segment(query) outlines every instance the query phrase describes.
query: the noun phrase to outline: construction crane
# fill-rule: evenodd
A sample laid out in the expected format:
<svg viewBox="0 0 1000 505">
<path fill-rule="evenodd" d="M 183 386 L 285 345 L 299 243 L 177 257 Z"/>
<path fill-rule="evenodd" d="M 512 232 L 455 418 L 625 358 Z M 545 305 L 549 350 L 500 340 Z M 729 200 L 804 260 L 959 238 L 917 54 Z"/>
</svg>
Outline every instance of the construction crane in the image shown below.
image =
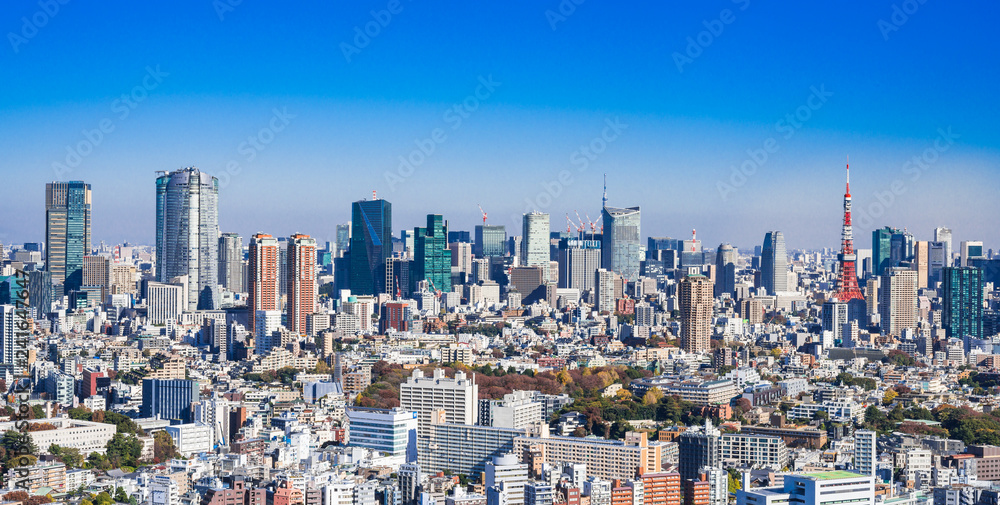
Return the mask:
<svg viewBox="0 0 1000 505">
<path fill-rule="evenodd" d="M 589 217 L 589 214 L 585 214 L 587 220 L 590 224 L 592 234 L 596 234 L 596 222 L 592 221 Z"/>
<path fill-rule="evenodd" d="M 487 215 L 486 210 L 485 212 L 481 206 L 482 205 L 477 204 L 482 215 L 483 225 L 485 225 L 487 220 Z"/>
<path fill-rule="evenodd" d="M 578 212 L 579 211 L 574 210 L 574 212 L 579 222 L 578 228 L 578 232 L 582 234 L 585 230 L 586 226 L 583 220 L 580 216 Z"/>
<path fill-rule="evenodd" d="M 572 230 L 572 223 L 568 214 L 567 212 L 566 216 L 567 226 L 567 234 L 570 234 Z"/>
</svg>

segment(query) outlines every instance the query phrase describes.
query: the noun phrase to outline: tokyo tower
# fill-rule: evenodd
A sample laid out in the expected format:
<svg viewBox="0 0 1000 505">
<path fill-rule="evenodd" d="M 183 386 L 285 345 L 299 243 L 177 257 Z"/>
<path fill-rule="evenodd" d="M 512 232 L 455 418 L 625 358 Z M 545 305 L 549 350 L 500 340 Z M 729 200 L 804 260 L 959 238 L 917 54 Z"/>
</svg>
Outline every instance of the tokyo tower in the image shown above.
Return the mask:
<svg viewBox="0 0 1000 505">
<path fill-rule="evenodd" d="M 864 296 L 859 287 L 856 269 L 856 261 L 857 257 L 854 250 L 851 213 L 852 199 L 850 191 L 849 168 L 849 162 L 847 168 L 847 179 L 846 192 L 844 198 L 844 213 L 842 235 L 842 247 L 841 252 L 838 256 L 839 266 L 839 275 L 835 297 L 838 301 L 846 303 L 852 300 L 864 301 Z"/>
</svg>

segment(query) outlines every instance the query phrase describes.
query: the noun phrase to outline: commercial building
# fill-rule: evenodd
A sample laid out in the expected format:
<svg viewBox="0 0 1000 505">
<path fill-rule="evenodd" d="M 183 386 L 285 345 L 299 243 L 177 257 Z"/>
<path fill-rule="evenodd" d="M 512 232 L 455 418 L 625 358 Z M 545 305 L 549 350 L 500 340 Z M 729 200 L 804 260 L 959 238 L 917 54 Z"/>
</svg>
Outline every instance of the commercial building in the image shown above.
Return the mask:
<svg viewBox="0 0 1000 505">
<path fill-rule="evenodd" d="M 156 181 L 156 279 L 160 282 L 168 282 L 175 277 L 188 276 L 186 310 L 211 310 L 219 307 L 218 272 L 218 179 L 192 167 L 168 173 L 162 172 Z"/>
<path fill-rule="evenodd" d="M 605 206 L 602 210 L 603 231 L 602 244 L 602 267 L 615 272 L 628 281 L 638 280 L 640 263 L 642 256 L 640 249 L 640 223 L 641 213 L 639 207 L 622 208 L 610 207 Z"/>
<path fill-rule="evenodd" d="M 781 469 L 789 465 L 789 451 L 783 439 L 776 436 L 765 436 L 740 433 L 721 434 L 720 447 L 721 461 L 724 467 L 745 466 L 756 468 L 764 468 Z"/>
<path fill-rule="evenodd" d="M 422 436 L 431 424 L 432 416 L 437 410 L 443 410 L 446 422 L 451 423 L 475 425 L 476 421 L 478 398 L 478 385 L 462 371 L 456 371 L 454 378 L 446 377 L 442 368 L 434 369 L 432 377 L 425 377 L 421 369 L 415 369 L 409 379 L 400 385 L 400 408 L 419 414 L 419 427 Z"/>
<path fill-rule="evenodd" d="M 416 292 L 418 283 L 425 280 L 429 282 L 433 290 L 444 292 L 451 292 L 451 252 L 448 246 L 447 239 L 448 225 L 441 215 L 429 214 L 427 218 L 427 228 L 414 227 L 414 258 L 410 266 L 410 286 L 411 292 Z"/>
<path fill-rule="evenodd" d="M 505 226 L 501 225 L 484 225 L 475 226 L 475 242 L 473 248 L 474 255 L 478 258 L 484 258 L 503 257 L 506 253 L 506 246 L 507 238 Z"/>
<path fill-rule="evenodd" d="M 202 453 L 208 453 L 212 451 L 213 447 L 213 427 L 202 423 L 187 423 L 185 424 L 173 425 L 163 428 L 171 437 L 175 446 L 180 454 L 186 457 L 190 457 Z"/>
<path fill-rule="evenodd" d="M 594 240 L 581 240 L 570 239 L 560 241 L 557 257 L 559 270 L 558 283 L 558 288 L 578 289 L 582 292 L 593 291 L 595 284 L 595 273 L 601 266 L 601 242 Z"/>
<path fill-rule="evenodd" d="M 372 295 L 388 292 L 391 288 L 386 282 L 385 270 L 386 260 L 392 256 L 392 220 L 391 205 L 387 200 L 374 199 L 352 202 L 352 224 L 350 229 L 349 286 L 354 295 Z"/>
<path fill-rule="evenodd" d="M 487 488 L 497 486 L 501 483 L 507 496 L 506 505 L 521 505 L 525 503 L 524 491 L 525 485 L 528 481 L 528 465 L 520 463 L 519 459 L 513 454 L 503 454 L 492 458 L 485 466 L 485 477 L 484 484 Z"/>
<path fill-rule="evenodd" d="M 942 274 L 942 288 L 943 308 L 941 316 L 941 324 L 946 331 L 948 337 L 964 339 L 965 345 L 965 351 L 970 352 L 970 341 L 974 339 L 980 339 L 984 338 L 983 325 L 983 273 L 981 269 L 974 267 L 946 267 Z"/>
<path fill-rule="evenodd" d="M 65 294 L 82 287 L 83 259 L 91 250 L 91 185 L 80 181 L 54 182 L 46 184 L 46 246 L 46 270 L 51 273 L 53 284 L 63 285 Z"/>
<path fill-rule="evenodd" d="M 793 503 L 797 505 L 828 505 L 839 504 L 862 505 L 874 505 L 876 502 L 874 477 L 846 471 L 829 471 L 785 476 L 781 487 L 763 488 L 755 488 L 737 491 L 737 505 L 774 505 L 786 503 Z"/>
<path fill-rule="evenodd" d="M 346 409 L 349 425 L 348 433 L 350 445 L 369 448 L 400 459 L 407 463 L 417 462 L 417 441 L 418 413 L 399 409 L 371 409 L 356 407 Z"/>
<path fill-rule="evenodd" d="M 218 251 L 219 264 L 218 269 L 220 285 L 227 290 L 239 293 L 243 292 L 243 246 L 242 237 L 236 233 L 223 233 L 219 238 L 219 253 Z"/>
<path fill-rule="evenodd" d="M 548 275 L 550 255 L 550 223 L 549 214 L 533 211 L 522 216 L 522 238 L 520 254 L 520 262 L 522 266 L 535 267 L 541 267 L 544 273 L 543 279 L 548 279 Z"/>
<path fill-rule="evenodd" d="M 721 467 L 721 432 L 713 426 L 707 419 L 705 426 L 689 428 L 677 438 L 679 459 L 678 470 L 683 481 L 699 480 L 702 467 Z"/>
<path fill-rule="evenodd" d="M 710 350 L 710 341 L 712 333 L 713 293 L 713 283 L 707 277 L 700 275 L 688 275 L 681 281 L 678 290 L 681 318 L 680 347 L 688 352 L 695 353 L 706 352 Z"/>
<path fill-rule="evenodd" d="M 917 291 L 916 272 L 908 268 L 902 267 L 889 267 L 882 275 L 880 285 L 880 316 L 882 333 L 898 337 L 904 329 L 917 328 Z"/>
<path fill-rule="evenodd" d="M 144 379 L 142 385 L 142 405 L 140 411 L 142 417 L 172 420 L 179 420 L 187 424 L 193 420 L 193 413 L 192 404 L 199 401 L 200 393 L 197 382 L 192 380 L 176 379 Z"/>
<path fill-rule="evenodd" d="M 770 231 L 765 234 L 761 255 L 761 282 L 768 295 L 772 295 L 789 290 L 788 281 L 787 255 L 783 233 L 779 231 Z"/>
<path fill-rule="evenodd" d="M 736 262 L 738 258 L 738 252 L 731 244 L 720 244 L 716 253 L 716 277 L 714 289 L 714 297 L 720 297 L 727 292 L 731 297 L 734 294 L 736 281 Z"/>
</svg>

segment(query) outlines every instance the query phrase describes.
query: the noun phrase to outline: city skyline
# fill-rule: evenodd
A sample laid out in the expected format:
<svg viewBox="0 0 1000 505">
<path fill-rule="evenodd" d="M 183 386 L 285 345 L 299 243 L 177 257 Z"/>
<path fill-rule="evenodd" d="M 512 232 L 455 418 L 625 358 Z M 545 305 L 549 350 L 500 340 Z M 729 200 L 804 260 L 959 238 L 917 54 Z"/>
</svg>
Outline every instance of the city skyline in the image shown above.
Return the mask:
<svg viewBox="0 0 1000 505">
<path fill-rule="evenodd" d="M 287 13 L 277 7 L 243 5 L 221 12 L 200 3 L 177 6 L 178 16 L 147 5 L 113 12 L 96 8 L 58 15 L 33 36 L 0 53 L 0 74 L 9 85 L 0 103 L 4 116 L 5 175 L 10 185 L 27 189 L 0 203 L 3 215 L 20 216 L 0 228 L 2 242 L 41 241 L 34 189 L 52 181 L 84 180 L 94 187 L 93 234 L 95 241 L 153 243 L 149 176 L 193 165 L 220 178 L 220 226 L 245 238 L 260 230 L 280 236 L 303 230 L 322 241 L 334 239 L 334 225 L 350 221 L 349 204 L 374 190 L 397 206 L 395 229 L 419 227 L 426 213 L 443 214 L 454 229 L 471 230 L 479 221 L 478 203 L 511 231 L 530 205 L 553 216 L 554 229 L 565 213 L 599 215 L 603 172 L 608 174 L 610 206 L 642 208 L 644 234 L 680 237 L 697 227 L 707 243 L 757 244 L 767 230 L 783 230 L 790 249 L 837 247 L 843 162 L 852 156 L 857 235 L 885 225 L 922 231 L 946 224 L 959 239 L 1000 243 L 997 231 L 978 216 L 1000 210 L 987 191 L 998 183 L 998 132 L 988 122 L 998 104 L 989 83 L 996 82 L 996 40 L 988 38 L 981 6 L 923 5 L 897 27 L 891 6 L 860 4 L 850 12 L 822 11 L 826 23 L 802 22 L 821 13 L 812 6 L 771 6 L 742 2 L 653 8 L 642 16 L 595 4 L 581 5 L 563 21 L 550 15 L 559 5 L 458 6 L 445 14 L 407 4 L 356 54 L 342 50 L 385 4 L 318 6 Z M 123 44 L 132 33 L 113 30 L 154 16 L 146 44 Z M 785 33 L 805 43 L 776 46 L 767 33 Z M 10 19 L 31 18 L 37 5 L 17 5 Z M 80 76 L 70 81 L 49 79 L 54 68 Z M 729 9 L 736 20 L 719 25 L 720 9 Z M 199 56 L 207 44 L 217 49 L 211 61 Z M 105 34 L 99 41 L 88 35 L 93 29 Z M 915 155 L 932 161 L 913 165 Z M 746 163 L 746 175 L 732 171 Z"/>
</svg>

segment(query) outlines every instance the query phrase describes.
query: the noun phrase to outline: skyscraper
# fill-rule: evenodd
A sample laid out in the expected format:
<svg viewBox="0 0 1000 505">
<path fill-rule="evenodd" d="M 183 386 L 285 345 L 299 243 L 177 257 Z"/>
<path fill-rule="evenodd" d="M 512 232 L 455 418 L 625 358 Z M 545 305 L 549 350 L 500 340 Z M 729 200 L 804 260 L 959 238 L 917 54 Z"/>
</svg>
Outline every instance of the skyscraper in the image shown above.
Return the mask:
<svg viewBox="0 0 1000 505">
<path fill-rule="evenodd" d="M 276 239 L 270 235 L 259 233 L 251 237 L 249 252 L 248 279 L 248 328 L 252 331 L 256 331 L 257 325 L 256 319 L 258 311 L 275 311 L 280 310 L 279 301 L 278 276 L 278 244 Z"/>
<path fill-rule="evenodd" d="M 350 258 L 350 288 L 353 294 L 362 295 L 373 295 L 383 293 L 391 289 L 385 285 L 385 263 L 392 253 L 391 205 L 387 200 L 374 199 L 358 201 L 352 204 L 352 216 Z"/>
<path fill-rule="evenodd" d="M 307 235 L 301 234 L 293 234 L 289 239 L 287 258 L 288 284 L 287 312 L 286 325 L 289 330 L 303 335 L 306 334 L 306 317 L 316 311 L 316 241 Z"/>
<path fill-rule="evenodd" d="M 429 214 L 427 218 L 427 228 L 414 228 L 414 260 L 410 266 L 410 273 L 411 291 L 415 292 L 417 283 L 424 280 L 428 280 L 435 290 L 446 292 L 451 292 L 451 253 L 447 243 L 447 223 L 441 215 Z"/>
<path fill-rule="evenodd" d="M 716 272 L 717 280 L 714 295 L 716 297 L 722 296 L 723 293 L 727 293 L 732 296 L 735 290 L 736 270 L 736 263 L 738 255 L 737 251 L 731 244 L 720 244 L 716 256 Z"/>
<path fill-rule="evenodd" d="M 945 266 L 952 266 L 952 232 L 950 228 L 944 227 L 939 227 L 934 229 L 934 241 L 943 243 L 945 248 Z"/>
<path fill-rule="evenodd" d="M 686 351 L 694 353 L 707 352 L 710 348 L 710 340 L 712 332 L 713 292 L 713 284 L 710 279 L 702 275 L 689 275 L 680 282 L 678 289 L 681 317 L 680 347 Z"/>
<path fill-rule="evenodd" d="M 761 255 L 761 264 L 762 286 L 770 296 L 781 292 L 788 291 L 787 278 L 787 256 L 783 234 L 779 231 L 766 232 Z"/>
<path fill-rule="evenodd" d="M 200 171 L 196 168 L 191 167 L 160 175 L 156 181 L 156 267 L 157 281 L 165 283 L 176 277 L 188 275 L 188 310 L 218 309 L 218 179 Z"/>
<path fill-rule="evenodd" d="M 507 238 L 505 226 L 501 225 L 477 225 L 475 228 L 475 242 L 473 251 L 477 258 L 501 257 L 505 255 Z"/>
<path fill-rule="evenodd" d="M 916 241 L 914 244 L 914 255 L 912 267 L 917 273 L 917 285 L 918 289 L 924 288 L 928 288 L 928 279 L 930 251 L 930 242 L 926 241 Z"/>
<path fill-rule="evenodd" d="M 898 233 L 898 231 L 890 227 L 883 228 L 872 231 L 872 274 L 876 276 L 880 276 L 884 273 L 885 269 L 891 267 L 891 246 L 893 234 Z"/>
<path fill-rule="evenodd" d="M 890 245 L 890 266 L 900 266 L 903 262 L 911 263 L 914 259 L 915 237 L 906 230 L 898 231 L 891 236 Z"/>
<path fill-rule="evenodd" d="M 219 253 L 218 251 L 219 265 L 218 269 L 219 275 L 219 283 L 225 288 L 233 292 L 243 292 L 243 273 L 242 262 L 243 258 L 242 243 L 242 239 L 240 235 L 236 233 L 223 233 L 219 239 Z"/>
<path fill-rule="evenodd" d="M 983 242 L 979 241 L 962 241 L 960 245 L 960 258 L 961 262 L 960 266 L 964 267 L 971 266 L 969 262 L 970 259 L 985 259 Z"/>
<path fill-rule="evenodd" d="M 601 244 L 597 241 L 590 241 L 571 239 L 560 241 L 557 259 L 559 270 L 558 287 L 578 289 L 583 293 L 594 289 L 595 272 L 600 268 L 601 258 Z"/>
<path fill-rule="evenodd" d="M 640 207 L 618 208 L 605 206 L 602 210 L 603 227 L 602 254 L 602 267 L 614 271 L 628 281 L 638 280 L 640 263 L 642 259 L 640 251 Z"/>
<path fill-rule="evenodd" d="M 542 267 L 544 273 L 543 278 L 548 278 L 549 261 L 550 227 L 549 214 L 534 211 L 523 215 L 522 220 L 522 237 L 520 258 L 522 266 L 535 266 Z"/>
<path fill-rule="evenodd" d="M 599 312 L 614 312 L 615 308 L 615 291 L 614 286 L 616 278 L 615 272 L 602 268 L 595 270 L 595 275 L 593 295 L 593 304 L 595 309 Z"/>
<path fill-rule="evenodd" d="M 350 249 L 351 233 L 351 223 L 345 223 L 336 225 L 336 252 L 338 256 L 342 256 Z"/>
<path fill-rule="evenodd" d="M 900 267 L 893 267 L 886 270 L 881 277 L 880 289 L 881 293 L 880 308 L 882 333 L 898 337 L 904 329 L 916 327 L 917 319 L 917 291 L 916 272 L 908 268 Z"/>
<path fill-rule="evenodd" d="M 942 326 L 946 331 L 948 337 L 964 339 L 966 352 L 970 351 L 970 339 L 983 339 L 983 271 L 975 267 L 948 267 L 943 270 L 942 281 L 943 301 Z"/>
<path fill-rule="evenodd" d="M 936 242 L 929 242 L 928 261 L 928 272 L 927 287 L 934 287 L 937 282 L 941 280 L 941 274 L 944 268 L 949 266 L 947 249 L 948 245 L 944 242 L 934 241 Z"/>
<path fill-rule="evenodd" d="M 54 182 L 46 184 L 46 268 L 52 275 L 52 283 L 64 285 L 64 293 L 79 289 L 82 284 L 83 257 L 91 253 L 91 186 L 81 181 L 70 182 Z"/>
</svg>

